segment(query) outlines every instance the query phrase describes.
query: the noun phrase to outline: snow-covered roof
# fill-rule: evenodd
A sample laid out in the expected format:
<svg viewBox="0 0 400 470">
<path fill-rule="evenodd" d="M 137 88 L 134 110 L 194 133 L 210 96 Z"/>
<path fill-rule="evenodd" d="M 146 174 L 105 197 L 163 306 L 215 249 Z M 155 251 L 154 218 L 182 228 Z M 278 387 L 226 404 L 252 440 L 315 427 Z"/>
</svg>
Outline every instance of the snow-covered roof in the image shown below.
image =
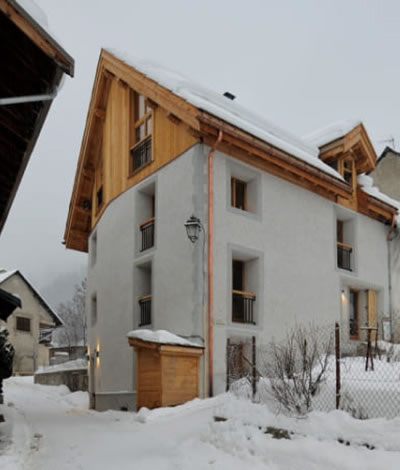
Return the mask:
<svg viewBox="0 0 400 470">
<path fill-rule="evenodd" d="M 128 338 L 133 338 L 148 342 L 186 346 L 196 347 L 198 348 L 202 346 L 165 330 L 157 330 L 140 329 L 136 330 L 132 330 L 127 334 Z"/>
<path fill-rule="evenodd" d="M 398 214 L 396 218 L 396 224 L 400 227 L 400 202 L 388 196 L 380 191 L 377 187 L 373 186 L 373 179 L 369 176 L 364 173 L 358 176 L 357 181 L 360 185 L 362 189 L 362 191 L 376 198 L 377 199 L 394 207 L 398 209 Z"/>
<path fill-rule="evenodd" d="M 310 145 L 313 145 L 317 147 L 321 147 L 327 144 L 343 137 L 349 132 L 356 127 L 361 124 L 360 120 L 351 119 L 347 120 L 343 120 L 332 123 L 307 135 L 303 137 L 303 140 Z"/>
<path fill-rule="evenodd" d="M 203 87 L 184 76 L 154 63 L 141 60 L 111 48 L 109 52 L 135 69 L 196 107 L 207 112 L 276 147 L 332 176 L 342 180 L 341 175 L 320 160 L 318 147 L 280 128 L 266 119 L 218 93 Z"/>
<path fill-rule="evenodd" d="M 53 310 L 38 291 L 24 275 L 17 269 L 11 270 L 0 269 L 0 285 L 5 281 L 15 274 L 19 274 L 24 281 L 26 282 L 38 299 L 45 309 L 47 309 L 50 314 L 54 319 L 56 325 L 63 325 L 63 322 L 56 312 Z M 16 293 L 12 292 L 13 296 L 20 298 L 20 296 Z"/>
<path fill-rule="evenodd" d="M 0 269 L 0 284 L 6 280 L 18 271 L 16 270 L 10 270 Z"/>
</svg>

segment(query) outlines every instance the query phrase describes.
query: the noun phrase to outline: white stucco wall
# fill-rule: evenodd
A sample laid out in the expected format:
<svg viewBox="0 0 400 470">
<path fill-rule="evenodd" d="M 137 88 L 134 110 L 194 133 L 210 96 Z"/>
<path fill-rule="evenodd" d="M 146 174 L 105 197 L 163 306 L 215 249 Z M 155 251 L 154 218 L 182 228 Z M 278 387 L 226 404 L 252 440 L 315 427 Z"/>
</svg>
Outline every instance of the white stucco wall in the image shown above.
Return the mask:
<svg viewBox="0 0 400 470">
<path fill-rule="evenodd" d="M 226 338 L 231 337 L 247 337 L 255 335 L 259 344 L 284 337 L 287 329 L 296 323 L 313 321 L 323 325 L 333 325 L 336 319 L 346 323 L 348 313 L 341 300 L 341 291 L 351 288 L 378 290 L 378 311 L 388 311 L 388 285 L 386 227 L 377 221 L 343 208 L 322 197 L 216 152 L 214 162 L 214 389 L 216 393 L 225 390 L 226 366 Z M 207 231 L 207 157 L 209 148 L 199 144 L 136 186 L 122 194 L 108 206 L 93 232 L 97 240 L 97 257 L 94 265 L 89 261 L 88 280 L 89 352 L 99 349 L 99 359 L 91 362 L 96 366 L 96 389 L 98 409 L 123 406 L 133 409 L 135 405 L 135 356 L 126 339 L 127 331 L 139 326 L 139 309 L 137 297 L 152 293 L 152 328 L 169 330 L 180 335 L 200 340 L 204 337 L 202 321 L 202 298 L 207 299 L 206 287 L 203 283 L 203 236 L 193 245 L 187 238 L 183 223 L 193 214 L 200 218 Z M 256 325 L 233 324 L 231 320 L 232 258 L 245 260 L 248 264 L 248 281 L 252 290 L 256 292 Z M 354 248 L 354 271 L 350 273 L 336 268 L 336 221 L 338 217 L 351 221 L 350 231 Z M 141 253 L 139 224 L 149 217 L 146 196 L 155 194 L 155 246 Z M 230 185 L 231 176 L 248 181 L 251 213 L 231 208 Z M 97 299 L 97 321 L 93 326 L 89 307 L 94 294 Z"/>
</svg>

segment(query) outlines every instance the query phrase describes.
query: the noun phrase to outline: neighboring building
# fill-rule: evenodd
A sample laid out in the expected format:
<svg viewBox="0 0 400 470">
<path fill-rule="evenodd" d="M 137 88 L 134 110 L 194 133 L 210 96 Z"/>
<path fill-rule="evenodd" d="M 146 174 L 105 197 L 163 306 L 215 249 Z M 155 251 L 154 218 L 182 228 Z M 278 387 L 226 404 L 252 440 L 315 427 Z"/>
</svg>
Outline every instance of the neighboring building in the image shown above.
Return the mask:
<svg viewBox="0 0 400 470">
<path fill-rule="evenodd" d="M 22 306 L 16 309 L 11 316 L 8 317 L 7 323 L 0 322 L 2 325 L 6 326 L 10 334 L 9 340 L 13 345 L 15 349 L 15 353 L 13 369 L 13 373 L 19 375 L 32 375 L 38 367 L 49 365 L 49 350 L 51 335 L 51 331 L 62 323 L 58 316 L 49 306 L 32 285 L 18 270 L 10 271 L 0 270 L 0 286 L 3 290 L 16 296 L 21 300 Z"/>
<path fill-rule="evenodd" d="M 377 160 L 376 167 L 369 174 L 373 179 L 375 185 L 383 192 L 395 200 L 400 201 L 400 153 L 387 146 Z"/>
<path fill-rule="evenodd" d="M 1 46 L 0 103 L 0 235 L 3 228 L 26 167 L 52 102 L 55 97 L 64 73 L 73 76 L 74 70 L 74 61 L 48 33 L 42 13 L 35 3 L 25 0 L 20 3 L 14 0 L 0 0 L 0 34 Z M 11 311 L 18 305 L 18 301 L 0 290 L 0 318 L 6 320 Z"/>
<path fill-rule="evenodd" d="M 377 160 L 375 168 L 368 174 L 373 180 L 376 187 L 384 193 L 397 201 L 400 201 L 400 153 L 387 146 Z M 396 342 L 400 342 L 400 256 L 399 243 L 400 235 L 399 230 L 395 230 L 389 242 L 388 248 L 389 262 L 391 267 L 390 290 L 390 315 L 393 319 L 392 336 Z"/>
<path fill-rule="evenodd" d="M 389 308 L 389 276 L 386 239 L 393 228 L 397 207 L 377 191 L 371 191 L 364 176 L 357 184 L 357 176 L 374 168 L 376 154 L 362 123 L 346 123 L 328 128 L 302 140 L 291 135 L 222 96 L 195 85 L 174 73 L 143 63 L 130 65 L 103 49 L 100 56 L 80 154 L 65 235 L 66 247 L 89 253 L 87 307 L 89 330 L 89 385 L 93 405 L 98 409 L 135 407 L 135 357 L 126 339 L 127 332 L 137 328 L 164 329 L 206 345 L 206 359 L 202 365 L 202 393 L 216 394 L 225 390 L 227 339 L 240 340 L 255 336 L 259 345 L 283 337 L 293 323 L 314 321 L 324 325 L 339 321 L 343 323 L 343 341 L 362 339 L 361 325 L 375 326 Z M 192 245 L 188 240 L 183 224 L 192 214 L 200 220 Z"/>
</svg>

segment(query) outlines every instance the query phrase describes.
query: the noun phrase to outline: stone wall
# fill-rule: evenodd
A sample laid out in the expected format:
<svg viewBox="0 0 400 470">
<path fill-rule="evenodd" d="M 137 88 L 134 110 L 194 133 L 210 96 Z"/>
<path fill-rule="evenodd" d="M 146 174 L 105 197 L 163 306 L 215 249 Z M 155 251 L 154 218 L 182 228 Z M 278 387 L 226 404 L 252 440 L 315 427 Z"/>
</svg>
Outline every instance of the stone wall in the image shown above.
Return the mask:
<svg viewBox="0 0 400 470">
<path fill-rule="evenodd" d="M 88 375 L 86 367 L 85 369 L 62 370 L 58 371 L 42 373 L 36 373 L 34 377 L 34 382 L 38 384 L 47 385 L 65 385 L 73 392 L 80 390 L 83 391 L 88 391 Z"/>
</svg>

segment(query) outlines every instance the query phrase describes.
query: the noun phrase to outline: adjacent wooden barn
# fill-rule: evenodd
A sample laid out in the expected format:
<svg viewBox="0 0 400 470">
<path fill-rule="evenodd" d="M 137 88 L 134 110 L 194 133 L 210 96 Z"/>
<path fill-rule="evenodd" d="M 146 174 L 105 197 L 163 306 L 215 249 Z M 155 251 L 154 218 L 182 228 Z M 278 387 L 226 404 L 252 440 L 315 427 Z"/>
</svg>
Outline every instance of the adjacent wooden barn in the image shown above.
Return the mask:
<svg viewBox="0 0 400 470">
<path fill-rule="evenodd" d="M 136 406 L 138 411 L 141 407 L 154 408 L 181 404 L 199 396 L 199 373 L 200 357 L 203 353 L 203 348 L 199 346 L 188 346 L 173 344 L 163 344 L 129 337 L 129 344 L 135 348 L 137 360 L 137 389 Z"/>
</svg>

